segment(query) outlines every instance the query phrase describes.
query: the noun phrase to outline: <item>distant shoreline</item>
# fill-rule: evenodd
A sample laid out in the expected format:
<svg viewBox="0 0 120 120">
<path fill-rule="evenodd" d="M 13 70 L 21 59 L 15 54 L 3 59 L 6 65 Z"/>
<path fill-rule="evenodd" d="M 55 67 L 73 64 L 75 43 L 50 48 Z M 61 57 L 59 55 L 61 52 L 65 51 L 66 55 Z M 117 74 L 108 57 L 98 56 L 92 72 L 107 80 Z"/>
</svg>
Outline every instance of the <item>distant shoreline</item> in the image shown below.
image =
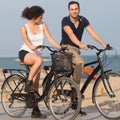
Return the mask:
<svg viewBox="0 0 120 120">
<path fill-rule="evenodd" d="M 16 57 L 3 57 L 5 58 L 0 58 L 0 68 L 3 68 L 8 69 L 6 68 L 13 69 L 25 69 L 25 67 L 18 64 L 19 59 Z M 107 60 L 107 62 L 104 62 L 105 64 L 105 69 L 112 69 L 112 70 L 117 72 L 120 71 L 120 64 L 119 63 L 120 59 L 120 55 L 118 56 L 114 59 L 114 55 L 113 57 L 109 57 L 106 59 L 104 60 Z M 41 67 L 42 68 L 44 68 L 44 66 L 50 66 L 51 64 L 51 60 L 50 56 L 43 56 L 44 61 Z M 90 62 L 94 60 L 96 60 L 96 59 L 95 55 L 88 55 L 90 56 L 84 55 L 83 57 L 85 61 L 85 63 Z M 107 63 L 108 61 L 109 61 L 108 65 Z M 107 66 L 106 65 L 107 64 Z"/>
</svg>

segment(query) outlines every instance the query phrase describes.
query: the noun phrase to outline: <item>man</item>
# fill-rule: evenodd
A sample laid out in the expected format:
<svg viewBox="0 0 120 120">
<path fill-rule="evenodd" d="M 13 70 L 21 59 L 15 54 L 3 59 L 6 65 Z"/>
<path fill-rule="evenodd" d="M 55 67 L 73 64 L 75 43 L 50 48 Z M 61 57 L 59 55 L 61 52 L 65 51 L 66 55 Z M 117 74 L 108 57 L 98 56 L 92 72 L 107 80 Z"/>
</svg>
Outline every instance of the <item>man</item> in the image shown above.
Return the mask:
<svg viewBox="0 0 120 120">
<path fill-rule="evenodd" d="M 79 15 L 80 9 L 79 3 L 76 1 L 70 1 L 68 5 L 68 9 L 69 15 L 63 18 L 62 21 L 62 35 L 61 46 L 67 48 L 66 51 L 68 52 L 72 52 L 73 54 L 73 56 L 72 61 L 74 70 L 73 74 L 73 78 L 79 86 L 80 82 L 80 78 L 81 76 L 84 63 L 84 61 L 82 57 L 80 55 L 80 51 L 79 49 L 87 50 L 88 49 L 87 45 L 86 45 L 83 43 L 81 41 L 84 29 L 85 28 L 92 38 L 99 43 L 105 48 L 106 48 L 106 44 L 97 34 L 93 29 L 88 20 L 83 16 L 81 16 Z M 85 115 L 86 115 L 86 113 L 80 110 L 80 114 Z"/>
</svg>

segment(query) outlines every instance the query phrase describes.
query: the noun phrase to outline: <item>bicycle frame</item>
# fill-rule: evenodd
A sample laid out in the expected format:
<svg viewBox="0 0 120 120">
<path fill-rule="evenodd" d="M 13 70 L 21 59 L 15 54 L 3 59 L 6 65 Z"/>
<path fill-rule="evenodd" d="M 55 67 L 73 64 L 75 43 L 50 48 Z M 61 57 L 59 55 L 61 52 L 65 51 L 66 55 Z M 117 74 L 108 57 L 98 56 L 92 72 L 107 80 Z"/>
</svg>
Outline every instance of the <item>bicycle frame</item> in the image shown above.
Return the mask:
<svg viewBox="0 0 120 120">
<path fill-rule="evenodd" d="M 99 71 L 101 67 L 99 66 L 101 65 L 98 65 L 87 79 L 84 84 L 82 88 L 81 89 L 81 94 L 83 94 L 89 84 L 92 80 L 93 76 L 97 74 Z M 99 62 L 97 61 L 92 61 L 94 62 L 90 62 L 84 65 L 85 67 L 90 65 L 97 64 Z"/>
<path fill-rule="evenodd" d="M 43 92 L 41 96 L 37 99 L 37 102 L 39 102 L 44 99 L 44 98 L 47 94 L 49 90 L 49 88 L 53 82 L 52 79 L 52 78 L 54 74 L 54 70 L 51 68 L 50 72 L 48 73 L 44 79 L 42 84 L 43 88 Z M 47 88 L 46 86 L 47 84 Z M 45 85 L 45 89 L 44 87 Z"/>
<path fill-rule="evenodd" d="M 81 94 L 83 94 L 87 88 L 89 84 L 92 80 L 94 76 L 95 75 L 100 71 L 101 72 L 97 79 L 96 78 L 96 82 L 94 84 L 93 89 L 94 91 L 94 87 L 97 81 L 101 76 L 103 83 L 103 84 L 105 88 L 105 89 L 109 95 L 109 96 L 114 96 L 114 93 L 109 83 L 106 83 L 104 78 L 106 77 L 105 74 L 106 73 L 112 70 L 104 70 L 104 69 L 100 56 L 99 56 L 102 51 L 103 51 L 105 50 L 100 50 L 100 51 L 96 53 L 97 59 L 98 60 L 87 63 L 84 65 L 85 67 L 91 65 L 98 64 L 90 75 L 87 79 L 83 85 L 81 89 Z M 112 93 L 112 95 L 110 93 L 108 89 L 110 89 L 110 90 Z M 93 97 L 93 91 L 92 92 L 92 99 Z"/>
</svg>

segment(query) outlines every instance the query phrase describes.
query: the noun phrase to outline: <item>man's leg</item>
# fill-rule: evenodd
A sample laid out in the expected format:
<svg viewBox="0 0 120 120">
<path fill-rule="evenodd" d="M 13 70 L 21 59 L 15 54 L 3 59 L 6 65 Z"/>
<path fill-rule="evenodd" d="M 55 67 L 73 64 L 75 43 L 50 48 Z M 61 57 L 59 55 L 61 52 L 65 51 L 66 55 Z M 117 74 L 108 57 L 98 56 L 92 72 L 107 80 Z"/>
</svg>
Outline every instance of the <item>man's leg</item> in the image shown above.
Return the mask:
<svg viewBox="0 0 120 120">
<path fill-rule="evenodd" d="M 74 69 L 73 76 L 73 80 L 75 80 L 75 81 L 78 85 L 80 88 L 80 81 L 82 73 L 82 65 L 83 67 L 82 63 L 80 63 L 76 65 Z"/>
<path fill-rule="evenodd" d="M 74 69 L 73 76 L 73 80 L 75 80 L 75 81 L 78 85 L 79 88 L 80 86 L 80 81 L 81 77 L 84 64 L 84 59 L 80 56 L 80 52 L 79 49 L 68 45 L 67 48 L 69 49 L 66 51 L 73 53 L 73 56 L 72 61 Z M 86 112 L 85 112 L 80 109 L 79 114 L 84 115 L 86 115 Z"/>
</svg>

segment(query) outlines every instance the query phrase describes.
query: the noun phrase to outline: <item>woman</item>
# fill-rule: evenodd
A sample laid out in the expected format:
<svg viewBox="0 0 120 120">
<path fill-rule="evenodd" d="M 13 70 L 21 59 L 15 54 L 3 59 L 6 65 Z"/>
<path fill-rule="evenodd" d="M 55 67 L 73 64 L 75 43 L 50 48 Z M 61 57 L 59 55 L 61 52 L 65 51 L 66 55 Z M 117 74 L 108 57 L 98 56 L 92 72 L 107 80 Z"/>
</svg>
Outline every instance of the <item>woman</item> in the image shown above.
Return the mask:
<svg viewBox="0 0 120 120">
<path fill-rule="evenodd" d="M 44 9 L 39 6 L 34 6 L 30 7 L 26 7 L 22 12 L 22 17 L 28 20 L 28 22 L 22 26 L 21 25 L 21 30 L 20 30 L 22 38 L 24 43 L 19 52 L 19 59 L 27 65 L 30 65 L 30 71 L 27 82 L 26 81 L 25 90 L 27 92 L 34 88 L 34 89 L 38 90 L 40 75 L 40 68 L 42 64 L 43 60 L 41 56 L 42 50 L 37 48 L 36 46 L 41 45 L 43 45 L 44 41 L 44 35 L 45 35 L 51 44 L 58 48 L 61 48 L 59 44 L 54 40 L 50 34 L 46 24 L 45 22 L 42 22 L 43 15 L 44 13 Z M 32 113 L 31 117 L 38 118 L 46 118 L 46 116 L 41 114 L 41 113 L 39 109 L 37 105 L 35 108 L 34 107 Z"/>
</svg>

